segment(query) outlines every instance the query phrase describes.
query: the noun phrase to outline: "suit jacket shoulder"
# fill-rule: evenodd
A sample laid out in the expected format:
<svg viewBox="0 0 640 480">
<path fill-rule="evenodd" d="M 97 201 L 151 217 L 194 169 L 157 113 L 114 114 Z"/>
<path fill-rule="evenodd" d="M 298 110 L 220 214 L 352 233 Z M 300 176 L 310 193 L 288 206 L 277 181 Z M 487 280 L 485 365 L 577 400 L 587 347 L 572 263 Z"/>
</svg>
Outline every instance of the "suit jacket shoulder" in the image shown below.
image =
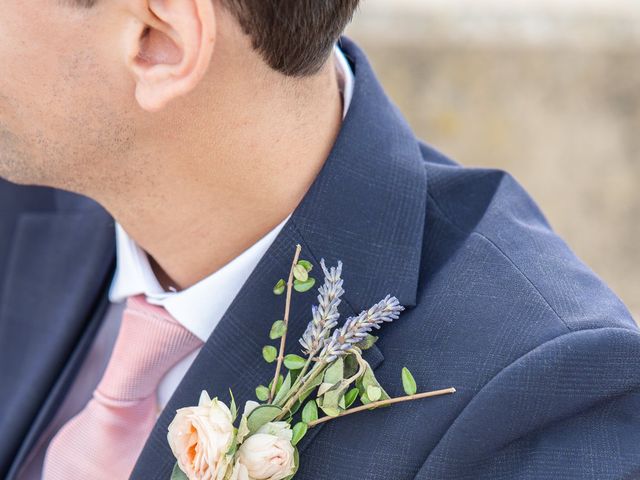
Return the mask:
<svg viewBox="0 0 640 480">
<path fill-rule="evenodd" d="M 546 305 L 569 331 L 608 326 L 616 326 L 637 329 L 636 324 L 624 304 L 590 268 L 584 264 L 554 231 L 537 205 L 519 183 L 508 173 L 502 170 L 463 167 L 423 142 L 421 145 L 429 180 L 429 219 L 438 222 L 446 222 L 462 236 L 472 237 L 467 242 L 477 241 L 486 243 L 488 248 L 496 250 L 512 267 L 512 274 L 523 279 L 528 287 L 521 292 Z"/>
<path fill-rule="evenodd" d="M 539 208 L 519 184 L 505 171 L 465 168 L 423 142 L 421 146 L 429 185 L 418 304 L 379 340 L 386 358 L 382 373 L 401 364 L 418 365 L 419 382 L 431 389 L 453 386 L 459 390 L 451 399 L 439 399 L 440 405 L 414 405 L 425 425 L 438 432 L 415 478 L 487 479 L 540 478 L 635 478 L 640 468 L 639 435 L 640 383 L 640 331 L 624 305 L 552 230 Z"/>
</svg>

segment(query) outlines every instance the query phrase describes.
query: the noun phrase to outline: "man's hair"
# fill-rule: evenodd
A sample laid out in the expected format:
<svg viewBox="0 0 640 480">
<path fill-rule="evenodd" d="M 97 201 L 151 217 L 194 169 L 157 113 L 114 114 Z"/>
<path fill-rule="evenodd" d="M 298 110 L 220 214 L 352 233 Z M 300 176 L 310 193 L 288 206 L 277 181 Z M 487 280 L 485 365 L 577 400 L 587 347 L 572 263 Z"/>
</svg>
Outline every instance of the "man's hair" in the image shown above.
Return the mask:
<svg viewBox="0 0 640 480">
<path fill-rule="evenodd" d="M 235 16 L 244 32 L 250 37 L 254 48 L 259 52 L 270 67 L 288 76 L 305 76 L 317 73 L 330 55 L 334 44 L 349 22 L 358 6 L 360 0 L 221 0 L 227 9 Z M 75 0 L 79 5 L 89 8 L 99 0 Z"/>
</svg>

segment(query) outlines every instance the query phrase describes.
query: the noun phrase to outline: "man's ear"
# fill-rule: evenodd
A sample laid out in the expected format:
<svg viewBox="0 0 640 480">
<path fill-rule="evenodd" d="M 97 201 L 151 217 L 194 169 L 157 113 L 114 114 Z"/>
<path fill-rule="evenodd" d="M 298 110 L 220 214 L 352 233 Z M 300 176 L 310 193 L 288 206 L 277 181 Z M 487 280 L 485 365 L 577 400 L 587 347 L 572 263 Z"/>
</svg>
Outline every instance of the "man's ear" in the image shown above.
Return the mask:
<svg viewBox="0 0 640 480">
<path fill-rule="evenodd" d="M 137 3 L 137 8 L 133 12 L 136 20 L 134 29 L 129 31 L 128 39 L 130 43 L 128 63 L 136 83 L 136 99 L 142 108 L 149 111 L 158 111 L 174 98 L 189 93 L 201 80 L 210 64 L 215 41 L 216 25 L 212 0 L 144 0 Z"/>
</svg>

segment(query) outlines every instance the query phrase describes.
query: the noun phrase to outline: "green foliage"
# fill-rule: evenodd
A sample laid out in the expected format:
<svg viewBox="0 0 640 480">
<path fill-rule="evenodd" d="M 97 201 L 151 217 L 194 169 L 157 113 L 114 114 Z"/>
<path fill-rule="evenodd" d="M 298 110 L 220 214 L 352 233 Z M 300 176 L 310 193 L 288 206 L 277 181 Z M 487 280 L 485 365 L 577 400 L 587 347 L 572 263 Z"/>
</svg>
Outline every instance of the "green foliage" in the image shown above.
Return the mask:
<svg viewBox="0 0 640 480">
<path fill-rule="evenodd" d="M 402 382 L 404 391 L 408 395 L 414 395 L 417 391 L 417 387 L 416 382 L 413 376 L 409 370 L 405 366 L 402 370 Z"/>
<path fill-rule="evenodd" d="M 251 434 L 255 433 L 258 429 L 267 423 L 273 421 L 282 411 L 282 409 L 274 405 L 267 404 L 269 405 L 262 405 L 255 408 L 247 418 L 247 426 Z"/>
<path fill-rule="evenodd" d="M 257 398 L 261 401 L 266 401 L 268 398 L 270 393 L 269 388 L 266 387 L 262 385 L 261 385 L 257 387 L 256 386 L 255 393 Z"/>
<path fill-rule="evenodd" d="M 281 338 L 284 334 L 286 332 L 287 328 L 283 320 L 276 320 L 272 325 L 269 335 L 270 339 L 274 340 L 277 339 Z"/>
<path fill-rule="evenodd" d="M 237 407 L 233 393 L 231 389 L 229 389 L 230 397 L 230 410 L 232 417 L 232 421 L 236 421 L 235 420 L 237 416 Z"/>
<path fill-rule="evenodd" d="M 309 278 L 305 281 L 301 281 L 297 279 L 294 280 L 293 287 L 296 291 L 301 292 L 305 292 L 312 288 L 314 286 L 315 282 L 315 278 L 311 277 L 307 277 Z"/>
<path fill-rule="evenodd" d="M 297 263 L 293 268 L 293 274 L 296 280 L 303 282 L 307 281 L 309 277 L 308 272 L 304 266 Z"/>
<path fill-rule="evenodd" d="M 284 279 L 280 279 L 276 284 L 273 289 L 273 293 L 277 295 L 281 295 L 285 290 L 285 284 L 286 286 Z"/>
<path fill-rule="evenodd" d="M 326 370 L 324 374 L 324 378 L 323 383 L 334 385 L 339 382 L 344 378 L 344 357 L 340 357 L 331 364 Z"/>
<path fill-rule="evenodd" d="M 345 361 L 343 357 L 340 357 L 332 363 L 326 370 L 323 377 L 323 381 L 319 388 L 317 393 L 318 397 L 318 405 L 328 416 L 337 416 L 344 408 L 344 404 L 343 394 L 349 386 L 349 381 L 344 379 L 345 373 Z"/>
<path fill-rule="evenodd" d="M 298 355 L 293 354 L 289 354 L 284 357 L 284 364 L 288 370 L 298 370 L 303 368 L 306 362 L 306 360 Z"/>
<path fill-rule="evenodd" d="M 368 387 L 372 386 L 377 387 L 380 391 L 380 395 L 378 400 L 384 400 L 391 398 L 389 396 L 381 386 L 377 380 L 370 366 L 368 363 L 365 372 L 357 381 L 357 386 L 359 390 L 361 402 L 364 404 L 370 403 L 377 400 L 371 400 L 368 395 Z M 373 392 L 375 394 L 378 392 L 374 389 Z"/>
<path fill-rule="evenodd" d="M 313 266 L 309 261 L 302 259 L 300 259 L 297 263 L 297 264 L 302 266 L 307 270 L 305 271 L 309 272 L 312 270 Z"/>
<path fill-rule="evenodd" d="M 262 354 L 264 359 L 267 363 L 271 363 L 275 361 L 277 357 L 278 353 L 278 352 L 274 346 L 266 345 L 268 346 L 263 347 Z"/>
<path fill-rule="evenodd" d="M 317 405 L 315 400 L 309 400 L 306 404 L 302 412 L 302 421 L 308 424 L 309 423 L 314 421 L 318 419 L 318 410 Z"/>
<path fill-rule="evenodd" d="M 345 408 L 350 408 L 358 397 L 359 389 L 354 387 L 354 388 L 350 389 L 345 395 Z"/>
<path fill-rule="evenodd" d="M 280 404 L 281 402 L 289 391 L 292 385 L 293 381 L 296 381 L 293 377 L 291 370 L 284 379 L 282 385 L 278 388 L 277 393 L 273 401 L 274 404 Z"/>
<path fill-rule="evenodd" d="M 369 385 L 366 389 L 366 394 L 368 398 L 371 402 L 374 402 L 379 401 L 382 395 L 382 392 L 380 387 L 373 385 Z"/>
<path fill-rule="evenodd" d="M 293 446 L 296 446 L 298 442 L 302 439 L 307 432 L 308 428 L 307 424 L 303 422 L 299 422 L 294 425 L 293 429 L 293 434 L 291 442 Z"/>
</svg>

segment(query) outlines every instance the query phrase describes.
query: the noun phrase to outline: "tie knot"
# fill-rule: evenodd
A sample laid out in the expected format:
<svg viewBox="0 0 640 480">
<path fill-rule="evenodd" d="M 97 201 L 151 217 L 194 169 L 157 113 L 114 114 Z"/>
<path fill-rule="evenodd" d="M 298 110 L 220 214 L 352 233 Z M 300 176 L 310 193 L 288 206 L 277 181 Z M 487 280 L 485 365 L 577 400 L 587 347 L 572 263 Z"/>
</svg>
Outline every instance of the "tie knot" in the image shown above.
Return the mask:
<svg viewBox="0 0 640 480">
<path fill-rule="evenodd" d="M 122 317 L 122 321 L 114 348 L 106 370 L 96 392 L 102 400 L 121 401 L 132 401 L 144 399 L 154 394 L 161 379 L 176 363 L 203 344 L 200 340 L 175 320 L 165 308 L 147 302 L 143 294 L 128 297 Z"/>
</svg>

